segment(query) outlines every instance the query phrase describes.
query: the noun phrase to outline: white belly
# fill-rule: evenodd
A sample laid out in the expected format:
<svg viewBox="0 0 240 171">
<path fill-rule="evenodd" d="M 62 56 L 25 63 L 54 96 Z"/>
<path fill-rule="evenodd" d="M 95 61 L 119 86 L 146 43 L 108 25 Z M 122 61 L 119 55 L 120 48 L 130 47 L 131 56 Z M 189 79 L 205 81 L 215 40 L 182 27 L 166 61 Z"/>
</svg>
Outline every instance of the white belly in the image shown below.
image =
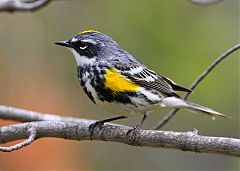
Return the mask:
<svg viewBox="0 0 240 171">
<path fill-rule="evenodd" d="M 126 104 L 114 102 L 110 103 L 107 102 L 97 101 L 97 106 L 101 107 L 106 110 L 110 112 L 111 113 L 122 116 L 129 116 L 138 115 L 142 115 L 146 112 L 150 113 L 161 107 L 159 104 L 152 105 L 147 107 L 143 106 L 141 106 L 137 107 L 131 104 Z"/>
</svg>

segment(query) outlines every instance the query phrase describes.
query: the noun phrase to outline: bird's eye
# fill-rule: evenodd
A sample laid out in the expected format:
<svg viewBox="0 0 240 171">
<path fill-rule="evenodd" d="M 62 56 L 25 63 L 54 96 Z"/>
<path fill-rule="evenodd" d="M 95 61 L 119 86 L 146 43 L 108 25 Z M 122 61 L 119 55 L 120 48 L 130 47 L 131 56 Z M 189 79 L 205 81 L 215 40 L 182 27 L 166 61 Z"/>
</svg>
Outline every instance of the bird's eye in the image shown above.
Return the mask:
<svg viewBox="0 0 240 171">
<path fill-rule="evenodd" d="M 81 43 L 80 42 L 79 47 L 81 50 L 84 50 L 89 46 L 85 43 Z"/>
</svg>

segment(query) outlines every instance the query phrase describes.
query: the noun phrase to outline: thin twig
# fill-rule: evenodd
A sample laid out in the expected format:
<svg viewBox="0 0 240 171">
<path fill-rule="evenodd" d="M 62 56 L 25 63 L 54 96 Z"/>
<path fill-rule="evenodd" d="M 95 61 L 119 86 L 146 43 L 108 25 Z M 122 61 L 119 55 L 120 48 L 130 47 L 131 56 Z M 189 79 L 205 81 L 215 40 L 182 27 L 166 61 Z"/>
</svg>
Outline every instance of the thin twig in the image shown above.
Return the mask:
<svg viewBox="0 0 240 171">
<path fill-rule="evenodd" d="M 7 152 L 11 152 L 15 150 L 17 150 L 29 145 L 35 140 L 37 133 L 35 129 L 35 128 L 32 127 L 27 130 L 27 134 L 29 134 L 29 135 L 28 139 L 22 142 L 12 146 L 8 147 L 6 147 L 0 146 L 0 151 Z"/>
<path fill-rule="evenodd" d="M 176 149 L 184 151 L 188 151 L 200 153 L 212 153 L 240 157 L 240 139 L 229 138 L 223 137 L 215 137 L 203 136 L 197 135 L 197 131 L 189 132 L 180 132 L 148 130 L 141 130 L 135 135 L 134 140 L 134 144 L 132 144 L 131 137 L 126 136 L 126 135 L 130 128 L 125 126 L 118 126 L 110 124 L 105 124 L 99 128 L 95 128 L 93 134 L 92 139 L 95 140 L 115 142 L 120 143 L 143 147 L 167 148 Z M 7 126 L 0 128 L 0 143 L 8 142 L 28 137 L 27 136 L 25 131 L 29 128 L 34 128 L 37 134 L 37 138 L 49 137 L 62 138 L 72 140 L 90 140 L 90 136 L 89 127 L 91 122 L 86 123 L 86 122 L 73 123 L 65 122 L 43 121 L 36 122 L 31 122 L 12 125 Z"/>
<path fill-rule="evenodd" d="M 224 53 L 219 57 L 203 72 L 192 84 L 189 88 L 189 89 L 194 90 L 201 81 L 214 69 L 217 65 L 231 54 L 239 49 L 240 49 L 240 44 L 237 44 Z M 159 129 L 169 121 L 179 110 L 180 109 L 174 109 L 170 111 L 160 122 L 155 125 L 153 129 L 157 130 Z M 182 98 L 186 100 L 190 94 L 190 92 L 187 92 Z"/>
<path fill-rule="evenodd" d="M 51 0 L 36 0 L 29 2 L 21 0 L 0 0 L 0 12 L 3 11 L 11 12 L 18 11 L 34 11 L 39 9 L 43 7 L 48 4 Z"/>
<path fill-rule="evenodd" d="M 224 0 L 188 0 L 196 4 L 205 5 L 207 5 L 221 2 Z"/>
</svg>

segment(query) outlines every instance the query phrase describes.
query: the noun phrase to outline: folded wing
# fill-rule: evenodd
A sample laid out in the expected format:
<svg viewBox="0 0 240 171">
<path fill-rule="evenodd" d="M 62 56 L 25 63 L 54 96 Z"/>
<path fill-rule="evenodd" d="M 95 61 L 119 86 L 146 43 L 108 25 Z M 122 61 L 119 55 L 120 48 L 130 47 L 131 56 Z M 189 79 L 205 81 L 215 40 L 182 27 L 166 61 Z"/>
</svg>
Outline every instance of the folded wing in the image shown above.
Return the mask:
<svg viewBox="0 0 240 171">
<path fill-rule="evenodd" d="M 179 97 L 175 92 L 174 90 L 180 91 L 191 92 L 191 90 L 190 90 L 179 85 L 178 85 L 171 80 L 165 77 L 159 75 L 153 71 L 143 66 L 134 66 L 130 67 L 122 69 L 118 68 L 121 72 L 121 74 L 129 79 L 133 82 L 147 89 L 153 89 L 157 91 L 165 96 L 175 96 Z"/>
</svg>

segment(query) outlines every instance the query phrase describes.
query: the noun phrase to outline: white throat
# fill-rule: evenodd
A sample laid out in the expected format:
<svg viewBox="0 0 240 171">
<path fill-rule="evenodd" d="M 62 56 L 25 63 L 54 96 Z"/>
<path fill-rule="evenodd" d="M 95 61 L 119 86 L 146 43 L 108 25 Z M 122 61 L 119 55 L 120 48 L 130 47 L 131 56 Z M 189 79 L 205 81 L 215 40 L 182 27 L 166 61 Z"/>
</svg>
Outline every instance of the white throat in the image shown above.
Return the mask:
<svg viewBox="0 0 240 171">
<path fill-rule="evenodd" d="M 73 54 L 77 63 L 78 66 L 81 65 L 79 66 L 84 65 L 92 65 L 96 62 L 96 58 L 95 57 L 91 58 L 85 57 L 87 56 L 82 56 L 75 51 L 74 49 L 70 48 L 68 48 Z"/>
</svg>

